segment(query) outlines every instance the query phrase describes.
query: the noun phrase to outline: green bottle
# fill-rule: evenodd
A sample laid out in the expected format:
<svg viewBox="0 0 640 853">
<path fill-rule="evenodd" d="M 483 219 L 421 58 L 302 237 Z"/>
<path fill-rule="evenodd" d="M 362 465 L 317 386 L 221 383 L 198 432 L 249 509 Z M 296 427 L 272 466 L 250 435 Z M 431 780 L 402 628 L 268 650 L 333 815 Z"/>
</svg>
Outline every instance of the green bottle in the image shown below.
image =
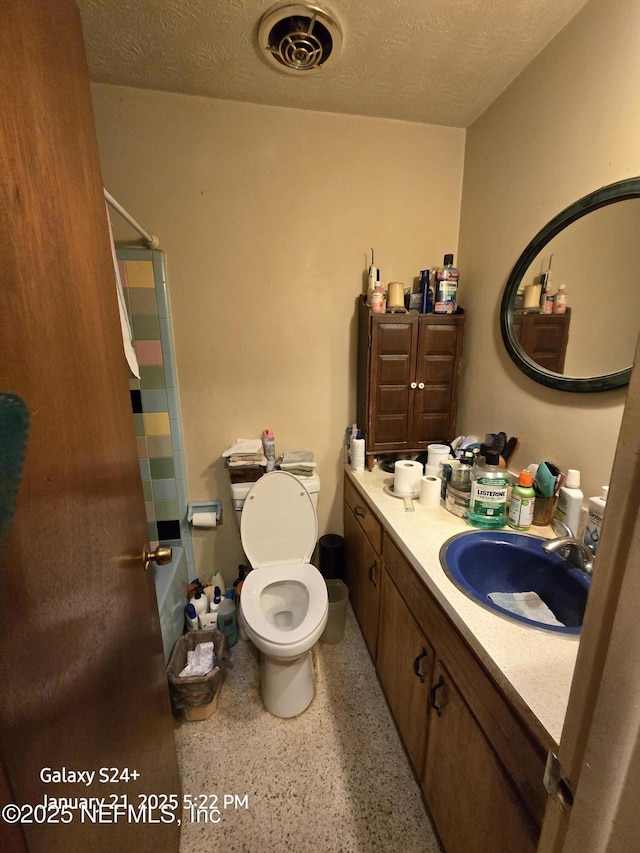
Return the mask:
<svg viewBox="0 0 640 853">
<path fill-rule="evenodd" d="M 506 469 L 499 468 L 499 454 L 487 450 L 484 460 L 479 456 L 473 469 L 470 505 L 467 520 L 472 526 L 484 529 L 494 529 L 504 527 L 507 522 L 506 509 L 508 482 L 508 475 Z"/>
<path fill-rule="evenodd" d="M 532 475 L 530 471 L 522 471 L 519 476 L 518 483 L 513 489 L 509 508 L 508 523 L 509 527 L 519 531 L 525 531 L 529 530 L 533 522 L 535 498 L 535 492 L 532 486 Z"/>
</svg>

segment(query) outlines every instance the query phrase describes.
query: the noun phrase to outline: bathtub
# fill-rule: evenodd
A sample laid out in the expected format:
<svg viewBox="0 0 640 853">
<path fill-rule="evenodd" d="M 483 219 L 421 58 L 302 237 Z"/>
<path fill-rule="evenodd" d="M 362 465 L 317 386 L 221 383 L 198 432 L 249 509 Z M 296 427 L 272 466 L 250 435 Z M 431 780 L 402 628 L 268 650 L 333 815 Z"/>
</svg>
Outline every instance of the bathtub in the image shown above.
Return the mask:
<svg viewBox="0 0 640 853">
<path fill-rule="evenodd" d="M 176 640 L 182 635 L 184 628 L 184 608 L 187 600 L 188 568 L 185 550 L 180 546 L 172 546 L 172 559 L 171 563 L 160 566 L 153 564 L 156 595 L 160 621 L 165 660 L 167 663 Z"/>
</svg>

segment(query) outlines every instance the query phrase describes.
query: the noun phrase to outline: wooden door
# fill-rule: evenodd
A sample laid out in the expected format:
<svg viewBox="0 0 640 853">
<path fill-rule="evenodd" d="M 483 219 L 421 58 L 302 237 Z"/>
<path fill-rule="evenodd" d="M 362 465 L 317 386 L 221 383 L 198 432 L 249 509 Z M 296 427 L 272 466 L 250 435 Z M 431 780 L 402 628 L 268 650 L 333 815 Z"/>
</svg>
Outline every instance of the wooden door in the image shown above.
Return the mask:
<svg viewBox="0 0 640 853">
<path fill-rule="evenodd" d="M 417 349 L 416 376 L 417 388 L 415 394 L 411 437 L 413 449 L 426 449 L 429 443 L 440 440 L 451 440 L 455 433 L 455 426 L 461 358 L 462 322 L 459 318 L 429 315 L 420 317 Z"/>
<path fill-rule="evenodd" d="M 140 555 L 148 536 L 128 389 L 128 374 L 123 355 L 97 147 L 78 9 L 71 0 L 6 0 L 0 28 L 0 77 L 3 91 L 0 121 L 0 389 L 21 396 L 30 412 L 30 433 L 14 519 L 3 545 L 0 578 L 0 763 L 4 765 L 2 794 L 20 804 L 40 805 L 46 797 L 125 798 L 137 809 L 145 802 L 141 794 L 179 795 L 180 784 L 152 572 L 144 573 Z M 23 823 L 23 840 L 30 851 L 176 851 L 179 837 L 178 823 L 162 823 L 157 809 L 149 811 L 139 824 L 128 815 L 103 815 L 104 823 L 73 813 L 71 823 Z M 95 772 L 91 784 L 50 781 L 48 771 Z"/>
<path fill-rule="evenodd" d="M 438 662 L 435 669 L 423 785 L 425 798 L 445 850 L 449 853 L 497 853 L 501 851 L 534 852 L 537 844 L 537 832 L 517 797 L 493 751 L 446 669 Z"/>
<path fill-rule="evenodd" d="M 434 656 L 433 650 L 421 631 L 395 585 L 383 568 L 382 575 L 381 598 L 382 606 L 380 612 L 377 663 L 380 679 L 398 728 L 418 778 L 422 778 L 427 726 L 427 702 L 432 679 Z"/>
<path fill-rule="evenodd" d="M 383 450 L 389 452 L 399 452 L 412 448 L 410 435 L 415 391 L 411 386 L 414 380 L 416 335 L 417 329 L 415 318 L 404 315 L 391 316 L 383 318 L 374 318 L 373 322 L 371 346 L 371 374 L 369 387 L 372 397 L 369 409 L 372 428 L 368 451 Z"/>
</svg>

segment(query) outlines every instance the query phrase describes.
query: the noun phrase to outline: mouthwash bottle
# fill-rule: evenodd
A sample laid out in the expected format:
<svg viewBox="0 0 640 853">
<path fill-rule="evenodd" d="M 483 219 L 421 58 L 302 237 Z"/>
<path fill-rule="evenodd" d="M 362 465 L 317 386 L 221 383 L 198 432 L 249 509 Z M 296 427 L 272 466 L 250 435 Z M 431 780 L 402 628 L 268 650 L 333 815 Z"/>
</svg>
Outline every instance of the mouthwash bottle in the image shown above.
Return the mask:
<svg viewBox="0 0 640 853">
<path fill-rule="evenodd" d="M 435 287 L 434 306 L 433 311 L 437 314 L 450 314 L 455 313 L 456 309 L 457 292 L 459 281 L 459 270 L 453 266 L 453 254 L 445 254 L 444 259 L 443 266 L 436 268 L 434 275 Z"/>
<path fill-rule="evenodd" d="M 485 529 L 495 529 L 504 527 L 507 522 L 506 508 L 507 500 L 507 492 L 509 484 L 507 470 L 499 467 L 499 454 L 491 451 L 487 451 L 477 459 L 472 474 L 472 485 L 470 503 L 467 518 L 468 523 L 475 527 Z"/>
</svg>

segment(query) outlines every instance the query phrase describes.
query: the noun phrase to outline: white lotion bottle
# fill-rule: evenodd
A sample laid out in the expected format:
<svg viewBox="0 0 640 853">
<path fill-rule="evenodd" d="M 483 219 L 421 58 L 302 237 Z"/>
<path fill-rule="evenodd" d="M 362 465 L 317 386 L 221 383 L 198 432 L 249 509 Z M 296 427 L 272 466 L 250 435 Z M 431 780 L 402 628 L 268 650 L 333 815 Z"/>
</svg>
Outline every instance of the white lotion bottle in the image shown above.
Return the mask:
<svg viewBox="0 0 640 853">
<path fill-rule="evenodd" d="M 362 437 L 361 433 L 358 429 L 357 436 L 353 441 L 352 444 L 351 467 L 353 472 L 363 472 L 365 465 L 365 441 Z"/>
<path fill-rule="evenodd" d="M 581 518 L 582 507 L 584 499 L 584 495 L 580 488 L 580 471 L 576 469 L 568 469 L 566 479 L 564 484 L 560 489 L 558 495 L 557 508 L 554 516 L 566 524 L 570 529 L 574 537 L 578 536 Z"/>
<path fill-rule="evenodd" d="M 198 615 L 207 613 L 209 609 L 209 605 L 208 600 L 206 596 L 202 591 L 203 590 L 198 589 L 194 596 L 190 600 L 190 604 L 192 604 L 196 611 L 197 616 Z"/>
<path fill-rule="evenodd" d="M 589 498 L 588 505 L 588 514 L 584 536 L 584 542 L 596 555 L 599 542 L 608 493 L 609 486 L 603 486 L 601 490 L 601 495 Z"/>
<path fill-rule="evenodd" d="M 193 604 L 190 603 L 185 606 L 185 618 L 186 626 L 188 631 L 193 631 L 198 630 L 199 626 L 198 617 L 197 613 Z"/>
</svg>

